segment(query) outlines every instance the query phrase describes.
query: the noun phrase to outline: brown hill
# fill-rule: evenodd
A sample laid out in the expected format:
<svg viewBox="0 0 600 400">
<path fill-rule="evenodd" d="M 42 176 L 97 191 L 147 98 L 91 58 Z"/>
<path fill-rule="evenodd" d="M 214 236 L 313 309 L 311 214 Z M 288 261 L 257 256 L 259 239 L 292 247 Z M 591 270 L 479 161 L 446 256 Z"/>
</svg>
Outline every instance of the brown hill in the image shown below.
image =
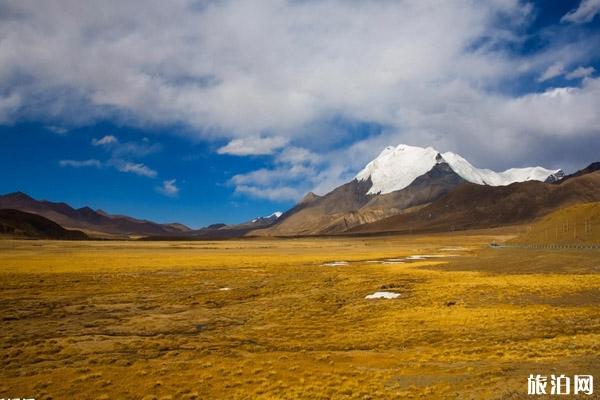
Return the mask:
<svg viewBox="0 0 600 400">
<path fill-rule="evenodd" d="M 370 179 L 362 181 L 354 180 L 341 186 L 324 196 L 317 196 L 310 193 L 292 209 L 282 215 L 277 222 L 271 228 L 252 231 L 249 235 L 272 236 L 330 234 L 342 233 L 353 227 L 379 220 L 393 215 L 397 215 L 429 203 L 439 198 L 464 181 L 445 162 L 436 165 L 433 169 L 416 179 L 405 189 L 382 195 L 366 194 L 373 184 Z"/>
<path fill-rule="evenodd" d="M 600 201 L 600 170 L 569 179 L 559 184 L 551 184 L 534 181 L 513 184 L 506 186 L 485 186 L 468 183 L 464 183 L 445 196 L 425 207 L 413 212 L 391 217 L 372 223 L 351 228 L 346 232 L 358 234 L 389 232 L 448 231 L 508 225 L 528 222 L 562 207 L 574 204 Z"/>
<path fill-rule="evenodd" d="M 56 223 L 42 216 L 12 209 L 0 209 L 0 234 L 15 237 L 21 237 L 45 239 L 76 240 L 82 240 L 87 239 L 87 235 L 81 231 L 65 229 Z"/>
<path fill-rule="evenodd" d="M 553 183 L 557 184 L 561 184 L 570 179 L 580 176 L 595 172 L 600 170 L 600 162 L 594 162 L 589 165 L 585 168 L 578 171 L 572 174 L 566 176 L 561 179 L 554 182 Z"/>
<path fill-rule="evenodd" d="M 600 202 L 578 204 L 557 210 L 545 216 L 531 225 L 526 227 L 525 232 L 510 242 L 522 244 L 530 244 L 547 246 L 550 245 L 583 245 L 591 244 L 600 245 Z"/>
<path fill-rule="evenodd" d="M 100 210 L 96 211 L 88 207 L 75 209 L 67 204 L 34 199 L 22 192 L 16 192 L 0 196 L 0 208 L 9 208 L 40 215 L 66 228 L 80 229 L 95 235 L 102 234 L 111 236 L 135 236 L 158 235 L 171 235 L 191 230 L 182 224 L 160 224 L 145 220 L 141 220 L 126 216 L 108 214 Z"/>
</svg>

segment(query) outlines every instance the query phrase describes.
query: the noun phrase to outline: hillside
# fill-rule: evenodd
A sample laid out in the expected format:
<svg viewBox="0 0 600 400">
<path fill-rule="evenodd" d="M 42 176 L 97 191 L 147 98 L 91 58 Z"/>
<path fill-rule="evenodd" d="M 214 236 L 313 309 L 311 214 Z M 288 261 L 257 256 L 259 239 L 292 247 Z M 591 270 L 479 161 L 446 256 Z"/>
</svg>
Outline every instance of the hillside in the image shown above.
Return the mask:
<svg viewBox="0 0 600 400">
<path fill-rule="evenodd" d="M 512 168 L 502 172 L 477 168 L 459 155 L 451 152 L 441 153 L 431 147 L 425 148 L 401 144 L 396 147 L 387 147 L 375 159 L 370 162 L 356 175 L 355 179 L 322 196 L 317 196 L 310 193 L 294 207 L 283 215 L 271 228 L 251 231 L 248 235 L 263 236 L 283 236 L 337 234 L 392 217 L 412 213 L 451 193 L 460 184 L 467 182 L 476 187 L 505 187 L 516 182 L 554 182 L 565 176 L 561 170 L 551 170 L 539 167 Z"/>
<path fill-rule="evenodd" d="M 0 235 L 4 235 L 19 238 L 23 237 L 27 238 L 48 239 L 75 240 L 80 240 L 87 239 L 87 235 L 81 231 L 65 229 L 56 223 L 39 215 L 33 214 L 11 209 L 0 209 Z"/>
<path fill-rule="evenodd" d="M 0 196 L 0 208 L 9 208 L 40 215 L 66 228 L 83 230 L 95 236 L 135 236 L 158 235 L 171 235 L 189 231 L 189 227 L 179 224 L 162 224 L 121 215 L 111 215 L 101 210 L 94 210 L 90 207 L 74 208 L 65 203 L 61 203 L 35 199 L 22 192 L 17 192 Z"/>
<path fill-rule="evenodd" d="M 522 244 L 550 245 L 557 244 L 595 244 L 600 245 L 600 202 L 594 202 L 575 205 L 560 209 L 549 214 L 532 224 L 526 227 L 526 231 L 510 242 Z"/>
<path fill-rule="evenodd" d="M 338 188 L 324 196 L 318 196 L 311 194 L 296 206 L 284 214 L 276 224 L 267 230 L 252 231 L 252 235 L 291 235 L 330 234 L 341 233 L 355 226 L 377 221 L 389 216 L 400 214 L 405 210 L 433 201 L 444 195 L 464 180 L 453 172 L 445 163 L 435 165 L 432 169 L 416 179 L 406 188 L 385 194 L 372 195 L 368 193 L 372 185 L 371 179 L 363 180 L 356 179 Z"/>
<path fill-rule="evenodd" d="M 512 184 L 507 186 L 487 186 L 465 183 L 461 185 L 447 195 L 427 206 L 413 212 L 391 217 L 372 223 L 351 228 L 346 232 L 351 233 L 368 234 L 386 232 L 449 231 L 517 224 L 528 222 L 562 207 L 580 203 L 600 201 L 600 171 L 574 177 L 560 184 L 551 184 L 533 181 Z"/>
</svg>

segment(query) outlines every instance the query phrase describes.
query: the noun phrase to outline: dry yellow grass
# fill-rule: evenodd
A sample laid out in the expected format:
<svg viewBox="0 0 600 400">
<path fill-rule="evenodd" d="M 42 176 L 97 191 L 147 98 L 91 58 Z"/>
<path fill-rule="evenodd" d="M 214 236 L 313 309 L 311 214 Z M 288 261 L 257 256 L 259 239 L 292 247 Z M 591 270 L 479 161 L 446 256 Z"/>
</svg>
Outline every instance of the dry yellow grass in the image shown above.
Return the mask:
<svg viewBox="0 0 600 400">
<path fill-rule="evenodd" d="M 578 245 L 591 244 L 600 245 L 600 202 L 579 204 L 560 209 L 542 218 L 535 223 L 524 227 L 524 232 L 513 240 L 515 242 L 526 244 L 549 245 L 557 244 Z"/>
<path fill-rule="evenodd" d="M 282 399 L 525 398 L 527 377 L 531 373 L 599 374 L 600 336 L 600 278 L 597 252 L 562 253 L 485 249 L 490 241 L 509 239 L 509 234 L 483 232 L 435 236 L 331 239 L 253 240 L 217 242 L 90 242 L 0 241 L 0 303 L 3 326 L 0 336 L 3 358 L 0 370 L 0 396 L 45 399 Z M 368 262 L 419 254 L 458 255 L 396 264 Z M 401 293 L 395 300 L 365 300 L 364 296 L 380 289 Z M 577 265 L 553 268 L 561 257 L 566 263 L 577 259 Z M 344 260 L 349 265 L 329 268 L 322 263 Z"/>
</svg>

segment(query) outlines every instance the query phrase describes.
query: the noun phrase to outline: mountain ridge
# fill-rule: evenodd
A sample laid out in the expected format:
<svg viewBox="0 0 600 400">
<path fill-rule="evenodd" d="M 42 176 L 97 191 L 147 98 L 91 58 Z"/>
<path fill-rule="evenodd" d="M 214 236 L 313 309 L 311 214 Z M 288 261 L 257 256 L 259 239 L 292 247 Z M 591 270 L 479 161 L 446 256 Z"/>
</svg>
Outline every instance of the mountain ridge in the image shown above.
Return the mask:
<svg viewBox="0 0 600 400">
<path fill-rule="evenodd" d="M 565 175 L 561 169 L 551 170 L 539 166 L 520 168 L 511 168 L 501 172 L 496 172 L 489 169 L 480 169 L 475 167 L 460 155 L 450 152 L 442 153 L 431 147 L 425 148 L 401 144 L 396 147 L 388 146 L 373 160 L 366 165 L 355 177 L 355 179 L 364 180 L 370 177 L 373 183 L 368 194 L 385 194 L 404 189 L 410 185 L 415 179 L 429 171 L 438 163 L 447 163 L 451 169 L 465 180 L 477 184 L 495 186 L 504 186 L 512 183 L 532 180 L 545 181 L 549 179 L 555 180 Z"/>
<path fill-rule="evenodd" d="M 111 215 L 101 210 L 96 211 L 87 206 L 76 209 L 63 202 L 53 202 L 45 200 L 37 200 L 21 191 L 0 195 L 0 209 L 14 209 L 43 216 L 65 228 L 82 230 L 96 236 L 106 235 L 111 236 L 141 236 L 155 234 L 172 234 L 190 230 L 187 226 L 180 224 L 161 224 L 150 221 L 137 219 L 132 217 L 116 215 Z"/>
<path fill-rule="evenodd" d="M 402 144 L 395 147 L 389 145 L 375 159 L 370 162 L 350 181 L 321 196 L 310 192 L 272 226 L 266 229 L 251 231 L 251 235 L 265 236 L 327 234 L 342 233 L 355 227 L 422 208 L 446 195 L 463 183 L 469 183 L 480 186 L 499 187 L 522 181 L 558 181 L 565 175 L 561 169 L 551 170 L 540 167 L 514 168 L 498 173 L 487 169 L 477 169 L 461 156 L 450 152 L 442 153 L 431 147 L 424 148 Z"/>
<path fill-rule="evenodd" d="M 55 239 L 64 240 L 84 240 L 88 238 L 86 234 L 77 230 L 69 230 L 64 228 L 58 224 L 42 216 L 13 209 L 0 209 L 0 235 L 6 235 L 10 237 L 19 238 Z"/>
</svg>

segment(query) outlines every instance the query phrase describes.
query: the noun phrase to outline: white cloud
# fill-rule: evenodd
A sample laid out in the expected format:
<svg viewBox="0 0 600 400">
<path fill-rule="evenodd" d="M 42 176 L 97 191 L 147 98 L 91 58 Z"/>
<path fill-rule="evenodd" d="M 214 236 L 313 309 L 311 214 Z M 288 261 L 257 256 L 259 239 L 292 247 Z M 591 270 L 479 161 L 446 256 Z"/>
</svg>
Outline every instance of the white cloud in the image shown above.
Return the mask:
<svg viewBox="0 0 600 400">
<path fill-rule="evenodd" d="M 100 146 L 110 153 L 110 159 L 103 163 L 96 160 L 92 161 L 99 163 L 97 166 L 106 165 L 110 166 L 121 172 L 128 173 L 132 173 L 141 176 L 153 178 L 157 176 L 157 172 L 143 163 L 136 162 L 131 160 L 138 158 L 160 151 L 162 147 L 157 143 L 151 144 L 146 137 L 140 143 L 136 142 L 121 142 L 113 135 L 106 135 L 98 139 L 94 138 L 91 142 L 93 146 Z M 94 166 L 92 165 L 75 165 L 80 161 L 65 160 L 69 166 Z M 62 160 L 60 165 L 64 166 Z"/>
<path fill-rule="evenodd" d="M 235 187 L 235 193 L 248 195 L 252 197 L 277 201 L 294 201 L 302 197 L 304 193 L 312 188 L 320 178 L 319 168 L 323 161 L 320 156 L 304 148 L 290 146 L 283 149 L 274 156 L 274 165 L 271 169 L 263 168 L 242 174 L 234 175 L 228 182 Z"/>
<path fill-rule="evenodd" d="M 68 129 L 58 126 L 47 126 L 46 129 L 58 135 L 65 135 L 67 132 L 68 134 Z"/>
<path fill-rule="evenodd" d="M 106 135 L 99 139 L 93 138 L 91 143 L 95 146 L 107 146 L 112 145 L 118 143 L 118 139 L 115 136 L 111 135 Z"/>
<path fill-rule="evenodd" d="M 516 0 L 498 0 L 488 4 L 464 0 L 452 2 L 410 1 L 351 2 L 339 0 L 307 1 L 267 0 L 250 4 L 242 1 L 208 2 L 200 8 L 192 0 L 168 4 L 161 2 L 144 2 L 142 14 L 139 3 L 111 0 L 73 7 L 65 0 L 50 4 L 24 0 L 8 0 L 5 4 L 6 15 L 19 17 L 3 19 L 3 51 L 0 57 L 0 81 L 4 87 L 32 99 L 52 99 L 51 104 L 36 103 L 26 109 L 51 117 L 86 119 L 112 115 L 139 124 L 182 123 L 195 128 L 194 135 L 235 139 L 278 133 L 291 139 L 308 134 L 302 128 L 315 121 L 337 115 L 377 120 L 392 117 L 395 97 L 402 96 L 404 85 L 419 82 L 426 85 L 461 78 L 478 85 L 490 79 L 495 80 L 514 71 L 511 60 L 492 50 L 495 43 L 515 39 L 508 29 L 495 26 L 499 16 L 507 16 L 516 27 L 528 18 L 531 7 Z M 488 46 L 468 52 L 464 49 L 485 37 Z M 28 85 L 15 85 L 13 76 L 29 75 Z M 59 87 L 61 97 L 52 94 Z"/>
<path fill-rule="evenodd" d="M 581 66 L 566 74 L 565 77 L 570 80 L 585 78 L 590 76 L 596 71 L 595 68 L 591 67 L 583 67 Z"/>
<path fill-rule="evenodd" d="M 287 139 L 280 137 L 251 137 L 247 138 L 237 139 L 232 140 L 226 145 L 216 150 L 220 154 L 225 154 L 241 156 L 254 155 L 265 155 L 272 154 L 277 149 L 282 147 L 286 144 Z"/>
<path fill-rule="evenodd" d="M 562 75 L 562 74 L 564 70 L 564 64 L 559 62 L 558 62 L 549 66 L 538 79 L 539 83 L 556 77 Z"/>
<path fill-rule="evenodd" d="M 89 159 L 85 160 L 60 160 L 58 164 L 62 167 L 75 167 L 73 168 L 90 167 L 101 168 L 104 164 L 100 161 L 95 159 Z"/>
<path fill-rule="evenodd" d="M 123 162 L 119 162 L 115 165 L 117 169 L 122 172 L 131 173 L 142 176 L 147 177 L 153 178 L 157 176 L 157 172 L 142 163 Z"/>
<path fill-rule="evenodd" d="M 277 162 L 282 163 L 288 163 L 297 165 L 300 164 L 316 164 L 322 161 L 322 157 L 319 155 L 309 150 L 300 147 L 288 146 L 281 151 L 276 157 Z"/>
<path fill-rule="evenodd" d="M 172 179 L 170 180 L 164 180 L 162 186 L 158 187 L 157 186 L 157 191 L 168 197 L 177 197 L 180 189 L 176 186 L 176 179 Z"/>
<path fill-rule="evenodd" d="M 295 201 L 302 196 L 302 192 L 296 187 L 278 187 L 258 188 L 253 186 L 239 185 L 241 186 L 236 186 L 235 193 L 247 195 L 251 197 L 273 201 Z"/>
<path fill-rule="evenodd" d="M 561 18 L 561 22 L 569 22 L 578 24 L 585 23 L 592 21 L 596 15 L 600 12 L 600 0 L 582 0 L 578 7 L 566 14 Z"/>
<path fill-rule="evenodd" d="M 547 80 L 574 65 L 591 65 L 600 45 L 597 34 L 590 33 L 583 41 L 567 34 L 534 54 L 523 56 L 507 50 L 522 46 L 534 14 L 533 5 L 517 0 L 472 1 L 359 1 L 335 0 L 307 1 L 266 0 L 252 3 L 238 0 L 204 2 L 201 7 L 194 1 L 167 2 L 147 1 L 143 3 L 112 0 L 74 5 L 68 1 L 7 0 L 3 3 L 2 48 L 0 58 L 0 122 L 39 117 L 55 124 L 84 123 L 105 117 L 142 127 L 175 124 L 184 125 L 187 136 L 228 143 L 217 151 L 222 154 L 246 155 L 273 154 L 273 164 L 262 173 L 238 179 L 239 191 L 273 197 L 277 187 L 324 190 L 348 178 L 386 146 L 403 142 L 459 152 L 480 166 L 499 169 L 529 163 L 581 162 L 583 155 L 598 154 L 598 120 L 592 110 L 600 108 L 600 96 L 595 79 L 587 78 L 571 90 L 544 93 L 521 93 L 540 76 Z M 135 159 L 160 147 L 115 144 L 110 157 L 136 165 Z M 382 133 L 368 137 L 354 136 L 330 122 L 341 121 L 369 122 L 382 127 Z M 596 1 L 583 0 L 578 8 L 562 18 L 569 23 L 593 18 Z M 284 173 L 303 169 L 306 177 L 302 179 Z M 272 179 L 273 185 L 249 179 Z"/>
<path fill-rule="evenodd" d="M 14 122 L 15 114 L 16 112 L 22 104 L 22 100 L 21 95 L 16 93 L 5 95 L 0 94 L 0 123 L 9 123 Z"/>
</svg>

